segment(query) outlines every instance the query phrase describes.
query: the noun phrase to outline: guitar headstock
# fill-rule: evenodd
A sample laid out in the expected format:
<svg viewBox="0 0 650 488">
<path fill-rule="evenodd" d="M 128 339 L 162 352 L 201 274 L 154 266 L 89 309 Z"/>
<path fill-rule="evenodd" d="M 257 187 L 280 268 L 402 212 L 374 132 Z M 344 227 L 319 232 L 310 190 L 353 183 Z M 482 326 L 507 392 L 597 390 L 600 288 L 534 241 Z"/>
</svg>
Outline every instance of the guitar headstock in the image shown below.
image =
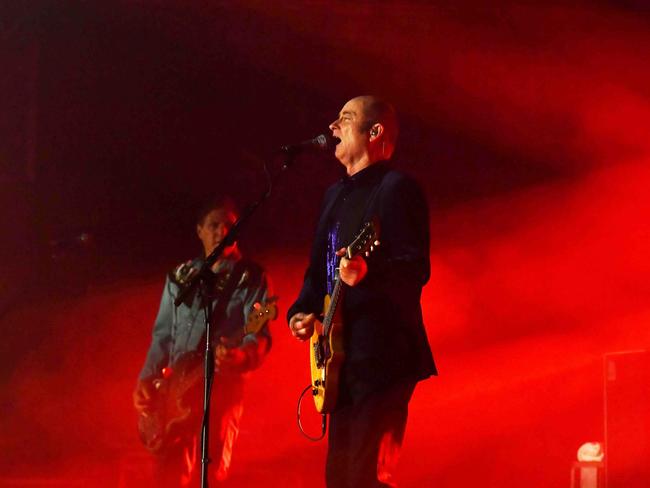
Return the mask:
<svg viewBox="0 0 650 488">
<path fill-rule="evenodd" d="M 246 333 L 256 333 L 269 321 L 274 320 L 277 316 L 277 303 L 278 297 L 274 296 L 268 298 L 264 303 L 255 303 L 249 315 L 244 329 Z"/>
<path fill-rule="evenodd" d="M 379 224 L 377 219 L 372 219 L 374 220 L 365 223 L 353 241 L 346 249 L 346 256 L 349 260 L 356 255 L 363 253 L 368 256 L 371 251 L 380 244 L 378 239 L 379 237 Z"/>
</svg>

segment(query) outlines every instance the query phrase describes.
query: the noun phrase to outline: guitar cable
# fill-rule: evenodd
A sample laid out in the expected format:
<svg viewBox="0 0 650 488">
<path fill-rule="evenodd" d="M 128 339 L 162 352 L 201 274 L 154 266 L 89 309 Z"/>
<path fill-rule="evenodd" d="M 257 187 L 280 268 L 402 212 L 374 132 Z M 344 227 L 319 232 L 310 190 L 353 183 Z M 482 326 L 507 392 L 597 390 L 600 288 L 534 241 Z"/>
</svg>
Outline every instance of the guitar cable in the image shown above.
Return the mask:
<svg viewBox="0 0 650 488">
<path fill-rule="evenodd" d="M 327 414 L 321 414 L 321 433 L 319 437 L 310 436 L 304 429 L 302 425 L 301 418 L 301 403 L 303 398 L 306 393 L 312 389 L 312 385 L 310 383 L 302 392 L 298 399 L 297 408 L 297 421 L 298 427 L 302 435 L 311 441 L 315 442 L 323 439 L 326 433 L 327 429 Z"/>
</svg>

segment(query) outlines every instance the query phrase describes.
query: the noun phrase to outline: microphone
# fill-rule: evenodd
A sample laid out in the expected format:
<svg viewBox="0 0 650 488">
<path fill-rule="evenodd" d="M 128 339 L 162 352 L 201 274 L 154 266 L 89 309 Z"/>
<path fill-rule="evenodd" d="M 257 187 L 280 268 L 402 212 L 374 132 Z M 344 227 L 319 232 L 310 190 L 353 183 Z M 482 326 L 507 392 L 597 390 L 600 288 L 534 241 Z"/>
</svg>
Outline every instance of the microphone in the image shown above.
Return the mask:
<svg viewBox="0 0 650 488">
<path fill-rule="evenodd" d="M 285 145 L 281 147 L 281 151 L 289 153 L 296 153 L 312 149 L 325 151 L 334 149 L 334 148 L 340 141 L 340 139 L 329 134 L 321 134 L 314 138 L 291 145 Z"/>
</svg>

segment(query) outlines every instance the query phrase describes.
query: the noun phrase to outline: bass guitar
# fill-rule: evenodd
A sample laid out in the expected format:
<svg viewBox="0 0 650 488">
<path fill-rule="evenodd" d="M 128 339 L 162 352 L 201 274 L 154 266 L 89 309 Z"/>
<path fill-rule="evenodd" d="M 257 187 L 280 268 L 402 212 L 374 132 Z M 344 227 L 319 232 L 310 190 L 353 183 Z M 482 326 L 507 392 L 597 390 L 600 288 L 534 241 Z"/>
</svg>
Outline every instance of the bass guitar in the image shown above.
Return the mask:
<svg viewBox="0 0 650 488">
<path fill-rule="evenodd" d="M 199 384 L 204 375 L 203 354 L 196 352 L 184 355 L 170 368 L 163 368 L 160 377 L 152 381 L 155 393 L 152 409 L 142 412 L 138 414 L 138 430 L 140 438 L 147 450 L 154 454 L 160 453 L 174 444 L 185 430 L 185 425 L 191 417 L 192 412 L 199 406 L 193 408 L 185 394 Z M 247 321 L 239 337 L 235 338 L 232 345 L 237 345 L 246 334 L 259 332 L 265 324 L 277 317 L 277 297 L 273 297 L 261 304 L 256 304 L 248 316 Z"/>
</svg>

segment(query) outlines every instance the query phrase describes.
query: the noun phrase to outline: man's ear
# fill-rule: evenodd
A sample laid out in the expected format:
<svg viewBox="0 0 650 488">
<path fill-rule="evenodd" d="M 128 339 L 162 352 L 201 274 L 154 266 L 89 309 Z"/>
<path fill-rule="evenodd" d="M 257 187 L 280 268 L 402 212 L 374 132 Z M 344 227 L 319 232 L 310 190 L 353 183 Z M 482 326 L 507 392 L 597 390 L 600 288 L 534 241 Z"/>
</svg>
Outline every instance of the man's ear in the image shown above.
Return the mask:
<svg viewBox="0 0 650 488">
<path fill-rule="evenodd" d="M 369 132 L 370 134 L 370 139 L 371 141 L 379 137 L 383 134 L 384 130 L 383 124 L 377 123 L 371 127 Z"/>
</svg>

